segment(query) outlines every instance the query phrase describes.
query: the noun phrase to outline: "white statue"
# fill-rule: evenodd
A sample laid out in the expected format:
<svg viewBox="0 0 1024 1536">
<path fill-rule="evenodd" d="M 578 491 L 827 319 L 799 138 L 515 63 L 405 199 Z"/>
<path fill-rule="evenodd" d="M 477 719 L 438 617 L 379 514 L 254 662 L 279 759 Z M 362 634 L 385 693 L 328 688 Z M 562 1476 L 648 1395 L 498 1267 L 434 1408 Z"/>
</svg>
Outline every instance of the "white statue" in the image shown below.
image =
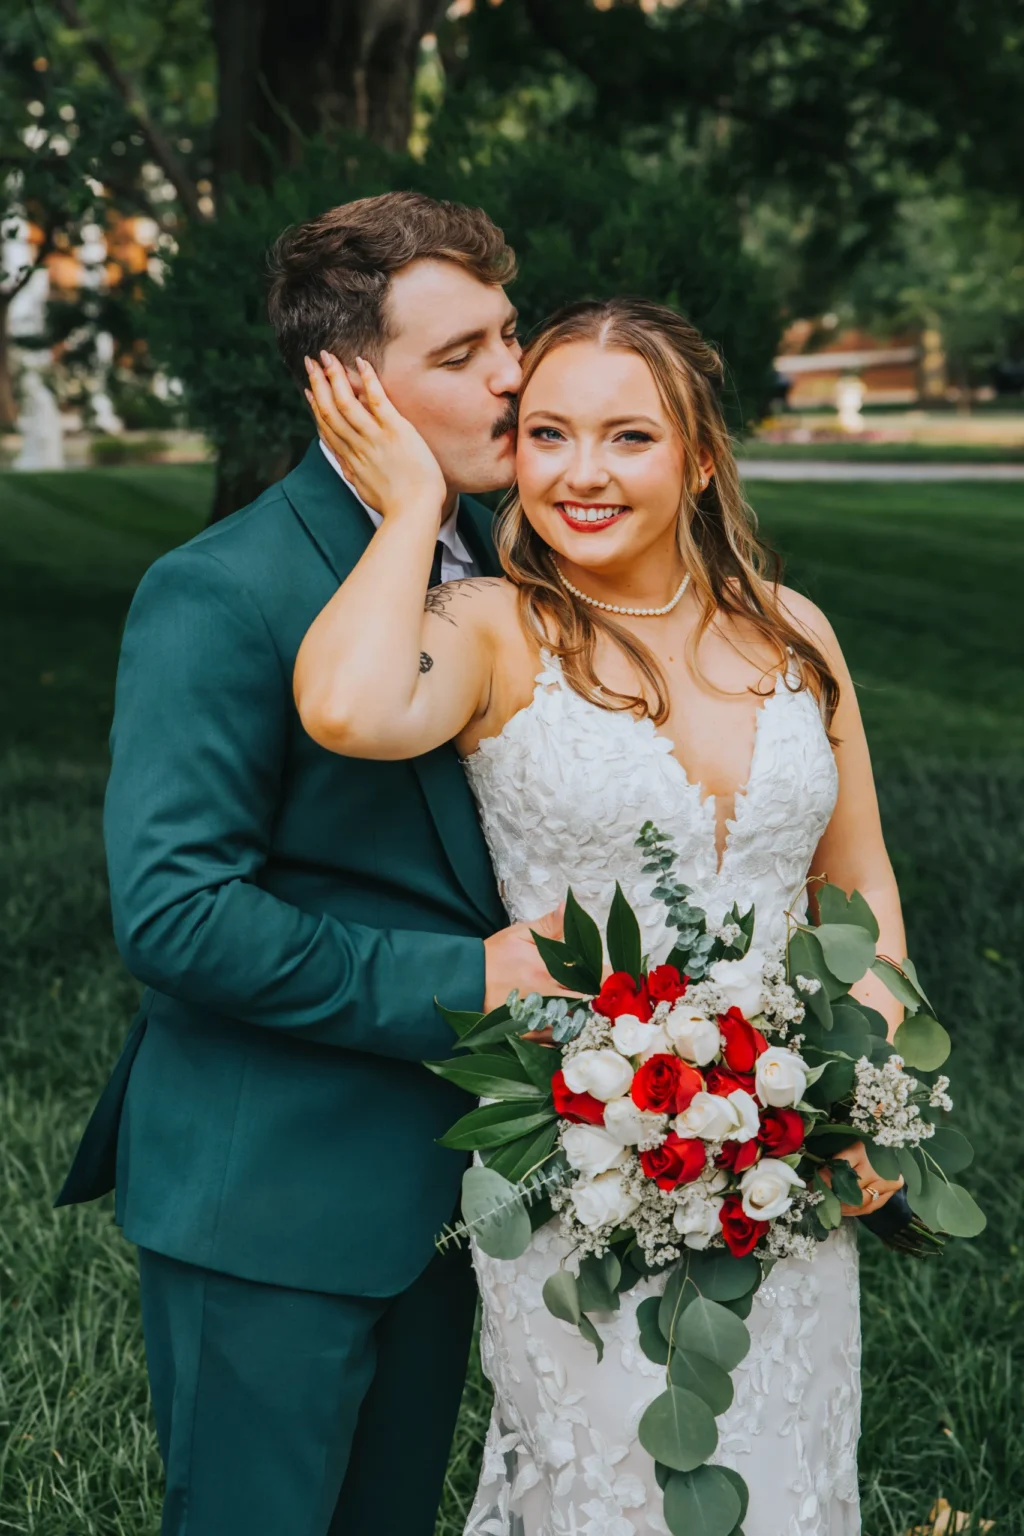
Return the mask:
<svg viewBox="0 0 1024 1536">
<path fill-rule="evenodd" d="M 12 467 L 16 470 L 62 469 L 65 465 L 62 421 L 56 399 L 43 380 L 40 370 L 40 363 L 26 357 L 20 381 L 21 408 L 17 426 L 23 445 Z M 50 359 L 46 353 L 44 364 Z"/>
<path fill-rule="evenodd" d="M 840 425 L 845 431 L 858 432 L 864 428 L 864 418 L 862 412 L 865 393 L 863 384 L 859 377 L 847 376 L 839 379 L 836 384 L 836 406 Z"/>
</svg>

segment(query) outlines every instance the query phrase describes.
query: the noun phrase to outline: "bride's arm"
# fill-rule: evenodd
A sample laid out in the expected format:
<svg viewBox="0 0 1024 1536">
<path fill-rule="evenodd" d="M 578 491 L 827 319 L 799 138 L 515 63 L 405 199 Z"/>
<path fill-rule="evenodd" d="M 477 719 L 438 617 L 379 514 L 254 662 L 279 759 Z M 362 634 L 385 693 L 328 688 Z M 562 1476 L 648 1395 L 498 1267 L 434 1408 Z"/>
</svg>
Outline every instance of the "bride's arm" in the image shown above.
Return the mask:
<svg viewBox="0 0 1024 1536">
<path fill-rule="evenodd" d="M 419 755 L 453 738 L 486 708 L 495 646 L 491 617 L 500 582 L 471 579 L 431 590 L 425 606 L 430 570 L 446 496 L 445 482 L 432 453 L 418 433 L 392 406 L 372 369 L 362 364 L 363 401 L 357 400 L 340 365 L 332 360 L 325 372 L 313 365 L 310 375 L 318 426 L 329 422 L 331 442 L 351 483 L 366 501 L 380 509 L 384 520 L 358 564 L 311 626 L 299 650 L 294 675 L 294 698 L 305 729 L 322 746 L 347 756 L 395 760 Z"/>
<path fill-rule="evenodd" d="M 786 590 L 784 597 L 788 610 L 824 653 L 840 686 L 840 701 L 830 730 L 837 741 L 835 757 L 839 774 L 839 790 L 835 809 L 817 849 L 811 874 L 822 875 L 848 893 L 858 889 L 867 901 L 879 924 L 878 952 L 900 963 L 906 955 L 906 941 L 898 888 L 884 840 L 869 751 L 852 679 L 832 627 L 818 609 L 799 594 Z M 887 1021 L 890 1041 L 902 1020 L 903 1010 L 884 984 L 870 972 L 852 988 L 853 996 L 881 1013 Z"/>
</svg>

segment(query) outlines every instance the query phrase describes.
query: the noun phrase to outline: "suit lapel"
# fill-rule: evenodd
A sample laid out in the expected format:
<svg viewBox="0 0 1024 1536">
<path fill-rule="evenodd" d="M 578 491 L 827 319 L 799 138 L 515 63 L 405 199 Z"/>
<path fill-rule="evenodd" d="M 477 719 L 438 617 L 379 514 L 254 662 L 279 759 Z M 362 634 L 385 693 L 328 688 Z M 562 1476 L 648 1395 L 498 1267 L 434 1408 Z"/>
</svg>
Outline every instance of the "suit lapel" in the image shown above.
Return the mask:
<svg viewBox="0 0 1024 1536">
<path fill-rule="evenodd" d="M 469 786 L 453 746 L 448 743 L 411 761 L 454 874 L 477 912 L 493 931 L 507 921 L 496 892 L 494 876 Z M 281 486 L 292 508 L 340 582 L 344 581 L 368 546 L 374 530 L 369 517 L 324 456 L 316 440 L 299 466 L 286 477 Z M 491 515 L 472 502 L 476 517 L 472 522 L 460 515 L 459 526 L 482 570 L 496 573 L 497 565 L 492 546 L 476 525 Z"/>
<path fill-rule="evenodd" d="M 493 538 L 493 526 L 494 516 L 489 509 L 472 498 L 462 496 L 458 521 L 458 531 L 468 547 L 481 574 L 488 576 L 501 576 L 503 573 L 498 560 Z"/>
</svg>

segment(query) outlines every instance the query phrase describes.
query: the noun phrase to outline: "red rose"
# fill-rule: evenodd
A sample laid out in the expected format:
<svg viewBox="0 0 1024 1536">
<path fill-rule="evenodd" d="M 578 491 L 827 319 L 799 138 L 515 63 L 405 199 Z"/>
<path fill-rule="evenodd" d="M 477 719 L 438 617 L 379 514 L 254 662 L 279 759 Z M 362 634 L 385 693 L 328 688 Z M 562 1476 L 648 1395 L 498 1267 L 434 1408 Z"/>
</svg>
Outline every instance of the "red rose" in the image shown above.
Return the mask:
<svg viewBox="0 0 1024 1536">
<path fill-rule="evenodd" d="M 735 1005 L 724 1015 L 718 1017 L 718 1023 L 725 1041 L 723 1056 L 728 1067 L 736 1073 L 751 1073 L 758 1056 L 768 1048 L 766 1038 L 748 1022 Z"/>
<path fill-rule="evenodd" d="M 575 1093 L 567 1087 L 562 1070 L 558 1070 L 552 1077 L 552 1089 L 555 1109 L 560 1116 L 576 1123 L 586 1123 L 603 1126 L 604 1120 L 605 1104 L 587 1093 Z"/>
<path fill-rule="evenodd" d="M 723 1066 L 714 1066 L 708 1070 L 706 1078 L 707 1091 L 715 1095 L 726 1096 L 740 1088 L 753 1096 L 755 1080 L 753 1073 L 743 1074 L 734 1072 Z"/>
<path fill-rule="evenodd" d="M 634 1015 L 642 1022 L 649 1022 L 652 1010 L 645 981 L 641 980 L 639 987 L 631 975 L 625 972 L 613 972 L 604 982 L 598 995 L 594 1000 L 592 1006 L 594 1010 L 612 1021 L 624 1013 Z"/>
<path fill-rule="evenodd" d="M 756 1162 L 762 1150 L 756 1139 L 752 1138 L 744 1142 L 726 1141 L 715 1160 L 717 1166 L 737 1174 L 742 1173 Z"/>
<path fill-rule="evenodd" d="M 665 964 L 652 969 L 647 978 L 647 990 L 652 1003 L 667 1002 L 674 1002 L 685 994 L 689 980 L 686 976 L 681 977 L 677 968 L 671 965 Z"/>
<path fill-rule="evenodd" d="M 797 1111 L 789 1108 L 773 1108 L 761 1112 L 758 1139 L 773 1158 L 782 1158 L 801 1149 L 803 1145 L 805 1134 L 803 1118 Z"/>
<path fill-rule="evenodd" d="M 638 1068 L 632 1083 L 631 1094 L 634 1102 L 640 1109 L 659 1113 L 680 1114 L 688 1107 L 695 1094 L 703 1088 L 704 1081 L 699 1071 L 676 1057 L 661 1052 L 652 1056 Z"/>
<path fill-rule="evenodd" d="M 725 1243 L 734 1257 L 741 1257 L 751 1252 L 769 1229 L 769 1223 L 748 1217 L 743 1211 L 741 1197 L 733 1194 L 724 1200 L 720 1213 L 720 1222 Z"/>
<path fill-rule="evenodd" d="M 670 1131 L 664 1143 L 660 1147 L 640 1153 L 640 1162 L 647 1177 L 653 1180 L 662 1190 L 670 1190 L 680 1185 L 694 1181 L 705 1167 L 706 1151 L 704 1143 L 697 1139 L 682 1138 Z"/>
</svg>

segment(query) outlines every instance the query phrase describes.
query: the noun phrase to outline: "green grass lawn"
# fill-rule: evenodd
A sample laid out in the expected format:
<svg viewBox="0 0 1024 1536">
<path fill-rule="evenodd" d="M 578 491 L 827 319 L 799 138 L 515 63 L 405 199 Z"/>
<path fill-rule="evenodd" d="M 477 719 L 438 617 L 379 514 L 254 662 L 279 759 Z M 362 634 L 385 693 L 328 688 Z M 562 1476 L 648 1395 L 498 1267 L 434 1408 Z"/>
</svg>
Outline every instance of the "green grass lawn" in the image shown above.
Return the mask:
<svg viewBox="0 0 1024 1536">
<path fill-rule="evenodd" d="M 740 446 L 740 458 L 786 460 L 852 461 L 891 463 L 946 463 L 953 464 L 1024 463 L 1024 446 L 1010 446 L 980 443 L 975 444 L 873 441 L 833 441 L 802 443 L 779 443 L 750 438 Z"/>
<path fill-rule="evenodd" d="M 989 1232 L 932 1267 L 902 1263 L 869 1240 L 863 1244 L 864 1378 L 864 1536 L 901 1536 L 943 1494 L 959 1509 L 996 1521 L 997 1536 L 1024 1531 L 1024 1401 L 1020 1384 L 1024 1270 L 1021 1223 L 1024 1136 L 1020 959 L 1024 931 L 1024 667 L 1018 614 L 1024 571 L 1024 487 L 993 485 L 760 485 L 753 492 L 767 534 L 788 557 L 791 580 L 823 603 L 852 662 L 875 755 L 887 833 L 908 908 L 912 952 L 955 1037 L 954 1087 L 979 1159 L 968 1180 L 991 1214 Z M 184 466 L 0 477 L 0 991 L 0 1209 L 0 1531 L 49 1536 L 149 1536 L 157 1530 L 161 1474 L 148 1412 L 132 1250 L 119 1238 L 106 1205 L 54 1212 L 49 1205 L 83 1122 L 125 1032 L 136 993 L 111 944 L 98 822 L 119 627 L 136 580 L 155 555 L 200 527 L 209 496 L 209 470 Z M 437 1536 L 460 1536 L 488 1394 L 475 1367 L 467 1392 Z"/>
</svg>

